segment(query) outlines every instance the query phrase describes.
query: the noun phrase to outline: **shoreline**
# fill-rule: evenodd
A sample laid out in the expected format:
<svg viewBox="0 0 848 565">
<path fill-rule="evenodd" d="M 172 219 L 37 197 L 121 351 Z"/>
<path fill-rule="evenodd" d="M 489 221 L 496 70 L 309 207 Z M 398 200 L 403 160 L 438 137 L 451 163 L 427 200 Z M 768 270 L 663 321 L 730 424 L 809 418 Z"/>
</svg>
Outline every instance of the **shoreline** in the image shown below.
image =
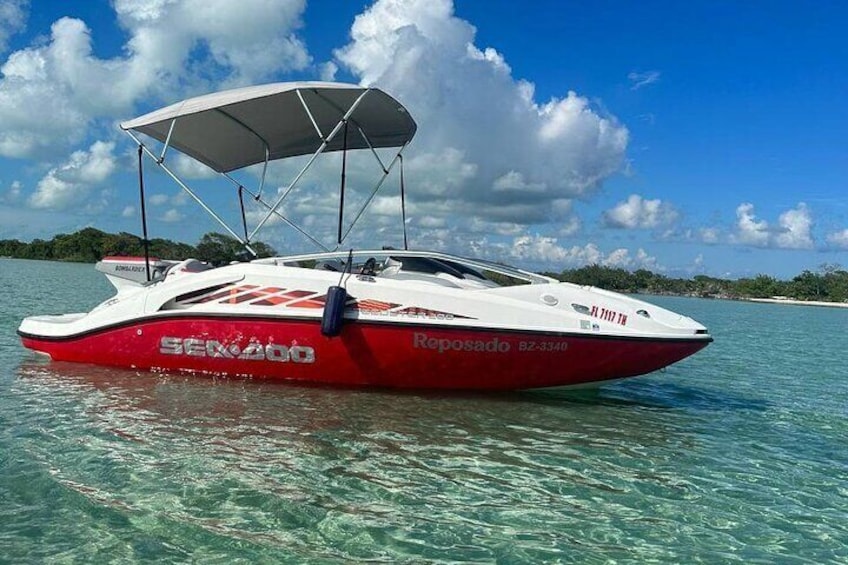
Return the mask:
<svg viewBox="0 0 848 565">
<path fill-rule="evenodd" d="M 848 302 L 818 301 L 794 299 L 790 298 L 759 298 L 739 296 L 703 296 L 681 293 L 661 293 L 639 292 L 617 291 L 629 295 L 644 296 L 696 298 L 708 300 L 722 300 L 738 302 L 756 302 L 761 303 L 824 307 L 848 308 Z"/>
<path fill-rule="evenodd" d="M 753 302 L 776 304 L 782 304 L 808 306 L 823 307 L 848 308 L 848 302 L 809 301 L 792 299 L 760 298 L 741 298 L 741 300 Z"/>
</svg>

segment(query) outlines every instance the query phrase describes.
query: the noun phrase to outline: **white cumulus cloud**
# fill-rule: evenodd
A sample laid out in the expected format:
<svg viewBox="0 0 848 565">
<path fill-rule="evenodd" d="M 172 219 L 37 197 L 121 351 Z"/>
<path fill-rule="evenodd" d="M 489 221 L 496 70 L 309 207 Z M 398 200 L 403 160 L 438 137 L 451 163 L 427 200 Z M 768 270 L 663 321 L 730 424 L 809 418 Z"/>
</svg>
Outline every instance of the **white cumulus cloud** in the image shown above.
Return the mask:
<svg viewBox="0 0 848 565">
<path fill-rule="evenodd" d="M 633 193 L 626 201 L 619 202 L 615 207 L 603 213 L 603 222 L 607 227 L 632 229 L 643 228 L 647 229 L 670 225 L 678 219 L 679 214 L 673 206 L 658 199 L 649 200 Z"/>
<path fill-rule="evenodd" d="M 737 207 L 736 212 L 737 220 L 735 233 L 731 235 L 731 241 L 738 244 L 764 247 L 768 245 L 770 238 L 770 233 L 768 227 L 768 223 L 764 220 L 758 220 L 754 213 L 754 206 L 750 203 L 742 203 Z"/>
<path fill-rule="evenodd" d="M 536 100 L 534 84 L 514 77 L 505 57 L 493 48 L 475 45 L 476 30 L 470 23 L 455 16 L 451 0 L 379 0 L 354 20 L 349 43 L 335 52 L 337 62 L 357 76 L 362 84 L 379 86 L 398 98 L 409 110 L 420 126 L 406 164 L 410 182 L 415 184 L 409 198 L 417 203 L 421 218 L 441 214 L 446 196 L 451 199 L 450 214 L 497 222 L 509 221 L 525 225 L 565 220 L 556 213 L 564 208 L 555 202 L 591 194 L 604 180 L 622 168 L 629 132 L 617 120 L 594 109 L 588 99 L 571 91 L 545 101 Z"/>
<path fill-rule="evenodd" d="M 0 193 L 0 203 L 10 203 L 10 204 L 18 202 L 21 198 L 22 184 L 20 181 L 14 180 L 11 184 L 9 188 L 5 191 Z"/>
<path fill-rule="evenodd" d="M 719 242 L 720 238 L 720 229 L 713 227 L 706 227 L 698 229 L 698 235 L 703 242 L 709 244 L 715 244 Z"/>
<path fill-rule="evenodd" d="M 729 237 L 730 243 L 760 247 L 770 247 L 786 249 L 810 249 L 814 247 L 814 243 L 811 232 L 813 222 L 810 210 L 804 203 L 799 203 L 795 208 L 782 212 L 778 218 L 777 225 L 770 225 L 765 219 L 758 219 L 754 212 L 754 205 L 750 203 L 741 203 L 736 210 L 736 223 L 734 232 Z"/>
<path fill-rule="evenodd" d="M 151 64 L 160 74 L 184 71 L 183 65 L 191 51 L 199 47 L 206 52 L 206 59 L 194 62 L 191 71 L 195 71 L 200 79 L 205 72 L 202 67 L 222 69 L 226 75 L 225 81 L 234 84 L 245 84 L 264 80 L 278 72 L 304 68 L 311 61 L 306 48 L 296 34 L 305 6 L 305 0 L 179 0 L 115 0 L 114 5 L 119 21 L 132 35 L 127 45 L 133 55 L 128 62 L 138 65 Z M 184 80 L 186 76 L 175 77 Z"/>
<path fill-rule="evenodd" d="M 166 211 L 160 218 L 161 221 L 169 223 L 180 222 L 185 216 L 175 208 L 171 208 Z"/>
<path fill-rule="evenodd" d="M 839 231 L 833 232 L 827 235 L 826 239 L 829 244 L 834 247 L 842 249 L 848 249 L 848 228 Z"/>
<path fill-rule="evenodd" d="M 633 255 L 627 248 L 618 248 L 607 253 L 602 252 L 600 248 L 594 243 L 588 243 L 583 246 L 561 246 L 558 242 L 557 238 L 539 235 L 523 235 L 513 239 L 512 243 L 506 253 L 508 258 L 538 265 L 545 265 L 557 268 L 578 267 L 593 264 L 630 269 L 644 268 L 656 271 L 665 270 L 655 258 L 640 248 Z"/>
<path fill-rule="evenodd" d="M 159 193 L 151 196 L 149 201 L 151 205 L 156 206 L 160 206 L 168 202 L 169 198 L 166 194 Z"/>
<path fill-rule="evenodd" d="M 14 35 L 25 28 L 28 12 L 29 0 L 2 0 L 0 3 L 0 52 L 6 51 L 8 40 Z"/>
<path fill-rule="evenodd" d="M 796 208 L 783 212 L 779 217 L 778 222 L 780 229 L 775 235 L 774 242 L 776 247 L 788 249 L 810 249 L 814 247 L 813 239 L 811 235 L 812 219 L 811 214 L 807 206 L 803 203 L 799 203 Z"/>
<path fill-rule="evenodd" d="M 173 162 L 174 171 L 183 179 L 208 179 L 217 177 L 217 173 L 205 165 L 194 159 L 193 159 L 182 153 L 173 152 L 169 157 Z"/>
<path fill-rule="evenodd" d="M 114 0 L 113 5 L 119 22 L 129 36 L 122 55 L 109 59 L 100 59 L 93 53 L 91 31 L 82 20 L 66 17 L 53 22 L 48 37 L 27 48 L 11 53 L 0 69 L 3 75 L 0 83 L 0 156 L 19 158 L 45 154 L 50 150 L 71 147 L 84 139 L 92 123 L 98 119 L 111 120 L 130 117 L 135 104 L 141 99 L 153 97 L 171 101 L 184 90 L 209 90 L 222 84 L 237 85 L 264 80 L 278 72 L 304 68 L 310 61 L 307 50 L 296 34 L 305 5 L 304 0 L 275 1 L 269 0 Z M 31 108 L 50 108 L 48 117 Z"/>
<path fill-rule="evenodd" d="M 87 150 L 79 150 L 72 153 L 67 161 L 60 166 L 52 168 L 38 183 L 35 191 L 29 199 L 29 203 L 33 208 L 64 209 L 80 203 L 88 194 L 93 186 L 103 183 L 115 171 L 116 163 L 114 153 L 114 143 L 110 142 L 97 141 Z"/>
</svg>

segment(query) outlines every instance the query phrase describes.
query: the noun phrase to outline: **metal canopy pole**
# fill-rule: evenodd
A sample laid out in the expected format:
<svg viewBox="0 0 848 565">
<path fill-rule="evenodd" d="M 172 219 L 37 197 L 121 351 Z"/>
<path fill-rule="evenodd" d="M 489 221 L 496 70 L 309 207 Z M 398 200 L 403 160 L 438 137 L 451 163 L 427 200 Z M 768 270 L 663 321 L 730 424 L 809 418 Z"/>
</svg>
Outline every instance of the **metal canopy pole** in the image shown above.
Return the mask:
<svg viewBox="0 0 848 565">
<path fill-rule="evenodd" d="M 404 250 L 408 250 L 407 228 L 406 221 L 405 198 L 404 171 L 403 158 L 401 155 L 400 160 L 400 186 L 401 206 L 402 218 L 403 234 Z"/>
<path fill-rule="evenodd" d="M 294 222 L 282 214 L 278 211 L 274 211 L 274 215 L 308 239 L 318 247 L 325 251 L 329 251 L 329 249 L 318 240 L 303 229 Z M 233 183 L 238 189 L 248 193 L 253 199 L 261 204 L 267 209 L 271 208 L 270 204 L 261 199 L 260 195 L 255 194 L 241 184 L 235 179 L 227 173 L 222 173 L 222 175 Z"/>
<path fill-rule="evenodd" d="M 362 129 L 359 123 L 352 116 L 349 120 L 356 128 L 368 146 L 377 161 L 384 172 L 386 171 L 386 168 L 376 151 L 368 137 Z M 331 100 L 319 93 L 315 92 L 316 96 L 338 112 L 342 114 L 343 110 Z M 298 90 L 298 95 L 302 104 L 305 106 L 305 103 Z M 313 120 L 313 124 L 320 136 L 321 134 Z M 307 108 L 307 111 L 312 119 L 311 114 Z"/>
<path fill-rule="evenodd" d="M 221 218 L 200 198 L 162 162 L 158 162 L 156 155 L 148 148 L 129 130 L 124 131 L 130 136 L 147 155 L 156 162 L 159 167 L 163 170 L 208 213 L 233 237 L 237 240 L 251 253 L 255 256 L 258 256 L 255 250 L 249 245 L 249 241 L 244 240 L 232 230 L 222 218 Z"/>
<path fill-rule="evenodd" d="M 272 215 L 317 158 L 326 148 L 333 139 L 339 132 L 344 124 L 351 116 L 363 99 L 371 90 L 366 88 L 358 97 L 327 137 L 322 142 L 320 146 L 290 184 L 284 193 L 278 198 L 264 218 L 259 223 L 250 234 L 251 240 Z"/>
<path fill-rule="evenodd" d="M 342 165 L 340 187 L 339 213 L 338 226 L 337 244 L 341 246 L 342 238 L 343 214 L 344 210 L 345 183 L 346 177 L 346 165 L 347 145 L 348 125 L 345 121 L 343 142 Z"/>
<path fill-rule="evenodd" d="M 408 143 L 408 142 L 403 145 L 389 165 L 388 168 L 384 170 L 383 174 L 377 183 L 366 201 L 358 212 L 353 221 L 345 232 L 341 239 L 341 241 L 336 248 L 337 249 L 346 238 L 369 205 L 381 187 L 396 163 L 402 158 L 402 154 Z"/>
<path fill-rule="evenodd" d="M 298 98 L 305 111 L 318 135 L 320 139 L 324 139 L 323 133 L 320 129 L 311 111 L 305 101 L 302 94 L 301 90 L 297 88 L 296 93 Z"/>
<path fill-rule="evenodd" d="M 270 158 L 270 150 L 266 144 L 265 151 L 265 157 L 260 184 L 257 194 L 257 199 L 261 194 L 265 184 L 268 165 Z"/>
<path fill-rule="evenodd" d="M 138 168 L 139 180 L 140 204 L 143 233 L 143 244 L 145 261 L 146 275 L 146 279 L 149 283 L 151 279 L 149 253 L 149 244 L 146 217 L 143 172 L 142 148 L 139 144 L 138 151 Z"/>
<path fill-rule="evenodd" d="M 257 132 L 242 121 L 225 111 L 219 108 L 214 110 L 245 129 L 260 140 L 264 147 L 265 157 L 261 179 L 257 194 L 261 194 L 265 183 L 267 169 L 270 158 L 270 148 L 268 142 Z"/>
<path fill-rule="evenodd" d="M 371 143 L 368 137 L 358 124 L 354 120 L 354 125 L 356 125 L 357 129 L 362 137 L 365 141 L 383 171 L 386 172 L 386 168 L 375 149 Z"/>
<path fill-rule="evenodd" d="M 168 133 L 161 152 L 160 156 L 156 162 L 160 163 L 164 162 L 165 156 L 168 149 L 170 145 L 170 141 L 177 121 L 175 117 L 171 122 Z"/>
<path fill-rule="evenodd" d="M 247 239 L 248 235 L 248 231 L 246 223 L 246 217 L 243 196 L 243 190 L 244 190 L 243 186 L 239 185 L 238 190 L 238 195 L 242 220 L 245 239 Z"/>
<path fill-rule="evenodd" d="M 291 220 L 275 209 L 273 213 L 288 225 L 315 244 L 316 246 L 325 251 L 329 251 L 329 249 L 318 240 L 296 224 Z M 253 198 L 267 209 L 271 211 L 271 205 L 261 199 L 257 195 Z M 251 194 L 249 190 L 245 188 L 248 193 Z"/>
</svg>

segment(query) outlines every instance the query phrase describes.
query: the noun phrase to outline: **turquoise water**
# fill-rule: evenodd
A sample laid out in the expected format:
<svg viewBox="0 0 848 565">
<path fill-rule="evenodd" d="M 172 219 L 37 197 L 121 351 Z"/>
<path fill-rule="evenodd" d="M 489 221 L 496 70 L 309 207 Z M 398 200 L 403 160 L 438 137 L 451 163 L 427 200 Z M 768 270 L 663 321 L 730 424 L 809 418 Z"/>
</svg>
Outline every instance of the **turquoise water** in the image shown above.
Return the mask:
<svg viewBox="0 0 848 565">
<path fill-rule="evenodd" d="M 109 285 L 90 265 L 0 260 L 0 456 L 0 562 L 321 562 L 488 562 L 509 563 L 630 561 L 848 563 L 848 310 L 656 297 L 652 301 L 694 317 L 709 327 L 717 341 L 701 353 L 661 373 L 619 383 L 589 394 L 535 393 L 500 395 L 404 393 L 322 388 L 147 374 L 44 361 L 22 349 L 14 332 L 23 315 L 86 310 L 111 294 Z"/>
</svg>

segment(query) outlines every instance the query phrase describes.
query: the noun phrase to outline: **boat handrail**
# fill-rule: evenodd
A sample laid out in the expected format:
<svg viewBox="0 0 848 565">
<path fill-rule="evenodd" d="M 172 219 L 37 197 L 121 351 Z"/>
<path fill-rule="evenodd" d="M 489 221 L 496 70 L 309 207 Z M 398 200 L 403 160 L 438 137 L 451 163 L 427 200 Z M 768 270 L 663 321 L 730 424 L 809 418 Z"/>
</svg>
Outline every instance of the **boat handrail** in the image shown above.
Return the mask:
<svg viewBox="0 0 848 565">
<path fill-rule="evenodd" d="M 532 284 L 548 284 L 560 282 L 553 278 L 494 262 L 463 257 L 444 252 L 432 251 L 387 249 L 371 250 L 335 251 L 282 256 L 255 260 L 254 263 L 284 265 L 291 266 L 296 263 L 310 261 L 340 260 L 345 261 L 350 254 L 355 259 L 366 259 L 372 257 L 410 257 L 432 259 L 453 262 L 469 267 L 497 273 L 509 277 L 526 281 Z"/>
</svg>

